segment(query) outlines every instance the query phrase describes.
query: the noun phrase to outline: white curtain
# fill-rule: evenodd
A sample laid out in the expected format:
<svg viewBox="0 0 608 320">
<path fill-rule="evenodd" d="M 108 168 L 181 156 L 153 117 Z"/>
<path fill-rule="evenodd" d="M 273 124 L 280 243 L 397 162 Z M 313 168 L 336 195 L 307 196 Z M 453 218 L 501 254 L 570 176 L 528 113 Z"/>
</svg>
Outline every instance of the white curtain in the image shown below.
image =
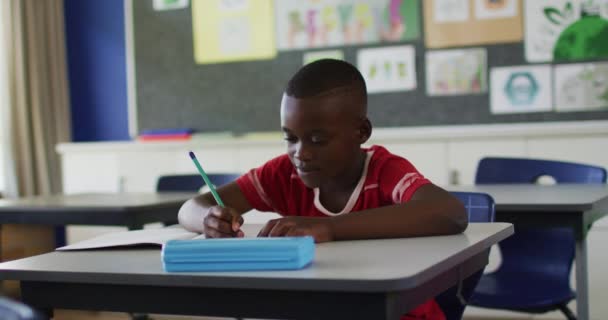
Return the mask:
<svg viewBox="0 0 608 320">
<path fill-rule="evenodd" d="M 7 189 L 7 185 L 6 172 L 11 171 L 4 167 L 11 163 L 4 158 L 9 154 L 5 151 L 10 144 L 8 140 L 9 124 L 8 106 L 9 102 L 8 95 L 8 63 L 7 50 L 8 50 L 5 32 L 7 32 L 7 20 L 5 16 L 5 6 L 0 4 L 0 192 L 5 192 Z"/>
<path fill-rule="evenodd" d="M 9 90 L 0 107 L 2 111 L 3 145 L 4 153 L 6 194 L 11 197 L 49 194 L 61 192 L 61 178 L 59 157 L 55 151 L 55 144 L 70 141 L 70 121 L 65 43 L 63 0 L 48 1 L 28 0 L 1 0 L 0 4 L 2 8 L 3 42 L 5 53 L 3 64 L 7 71 L 1 73 L 7 76 L 8 85 L 2 90 Z"/>
</svg>

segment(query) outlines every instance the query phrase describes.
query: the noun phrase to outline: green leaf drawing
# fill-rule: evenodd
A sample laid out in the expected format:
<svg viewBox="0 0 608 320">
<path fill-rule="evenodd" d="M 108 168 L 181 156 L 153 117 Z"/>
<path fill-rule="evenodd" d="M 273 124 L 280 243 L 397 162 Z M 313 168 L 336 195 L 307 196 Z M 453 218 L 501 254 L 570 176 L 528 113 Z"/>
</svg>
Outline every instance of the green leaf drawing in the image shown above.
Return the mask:
<svg viewBox="0 0 608 320">
<path fill-rule="evenodd" d="M 560 25 L 563 17 L 561 13 L 556 8 L 552 7 L 547 7 L 545 8 L 544 9 L 544 13 L 548 20 L 552 23 L 556 25 Z"/>
</svg>

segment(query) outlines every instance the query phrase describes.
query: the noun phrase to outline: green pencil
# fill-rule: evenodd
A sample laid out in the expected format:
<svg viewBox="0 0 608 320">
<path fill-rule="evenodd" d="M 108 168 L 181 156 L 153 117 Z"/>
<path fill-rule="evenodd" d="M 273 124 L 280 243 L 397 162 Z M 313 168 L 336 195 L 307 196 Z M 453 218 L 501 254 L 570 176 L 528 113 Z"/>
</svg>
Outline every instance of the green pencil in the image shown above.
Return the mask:
<svg viewBox="0 0 608 320">
<path fill-rule="evenodd" d="M 195 155 L 191 150 L 189 154 L 191 158 L 203 179 L 209 188 L 217 204 L 222 207 L 226 207 L 225 206 L 219 195 L 216 190 L 215 187 L 209 179 L 207 175 L 200 164 Z"/>
</svg>

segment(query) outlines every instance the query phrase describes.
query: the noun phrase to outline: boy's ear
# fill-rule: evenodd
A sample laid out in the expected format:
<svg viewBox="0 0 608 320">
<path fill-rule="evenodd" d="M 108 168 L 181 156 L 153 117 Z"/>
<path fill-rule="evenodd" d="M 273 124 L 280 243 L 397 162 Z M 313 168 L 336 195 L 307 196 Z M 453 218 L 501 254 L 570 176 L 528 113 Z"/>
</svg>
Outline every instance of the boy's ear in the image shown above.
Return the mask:
<svg viewBox="0 0 608 320">
<path fill-rule="evenodd" d="M 359 126 L 358 134 L 359 144 L 364 144 L 370 138 L 372 131 L 372 127 L 371 122 L 366 117 L 364 120 L 363 118 Z"/>
</svg>

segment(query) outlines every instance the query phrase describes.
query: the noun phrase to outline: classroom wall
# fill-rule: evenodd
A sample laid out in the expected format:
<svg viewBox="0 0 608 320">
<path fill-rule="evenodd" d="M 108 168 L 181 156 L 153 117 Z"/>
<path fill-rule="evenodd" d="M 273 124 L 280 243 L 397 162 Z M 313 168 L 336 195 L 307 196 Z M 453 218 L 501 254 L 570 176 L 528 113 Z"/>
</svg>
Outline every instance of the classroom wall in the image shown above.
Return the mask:
<svg viewBox="0 0 608 320">
<path fill-rule="evenodd" d="M 129 140 L 128 126 L 124 18 L 124 0 L 85 1 L 79 0 L 65 0 L 65 21 L 72 118 L 72 134 L 74 142 L 88 141 Z"/>
</svg>

